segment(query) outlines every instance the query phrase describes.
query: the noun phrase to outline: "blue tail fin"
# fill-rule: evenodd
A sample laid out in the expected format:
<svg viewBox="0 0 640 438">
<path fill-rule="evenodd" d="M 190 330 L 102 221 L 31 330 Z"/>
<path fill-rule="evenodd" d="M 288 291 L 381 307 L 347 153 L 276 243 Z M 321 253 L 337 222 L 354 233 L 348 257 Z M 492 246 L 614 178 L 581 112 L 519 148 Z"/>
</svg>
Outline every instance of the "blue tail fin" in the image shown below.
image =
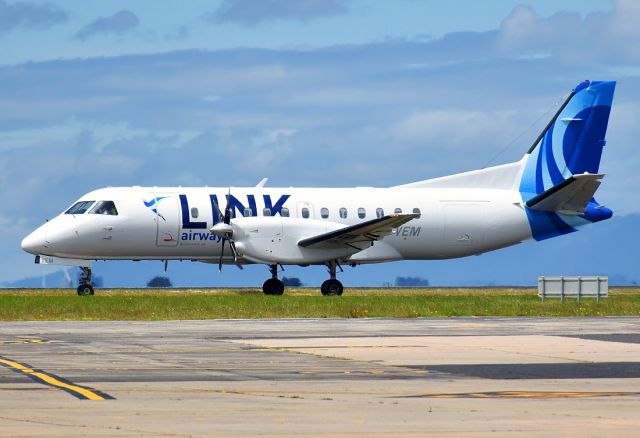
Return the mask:
<svg viewBox="0 0 640 438">
<path fill-rule="evenodd" d="M 615 81 L 586 81 L 581 83 L 574 89 L 531 147 L 520 184 L 520 191 L 525 202 L 553 187 L 562 183 L 573 175 L 588 173 L 594 174 L 598 173 L 605 137 L 615 86 Z M 600 206 L 592 199 L 582 216 L 568 216 L 552 212 L 535 211 L 527 209 L 533 236 L 537 241 L 574 231 L 577 226 L 611 217 L 611 211 Z"/>
</svg>

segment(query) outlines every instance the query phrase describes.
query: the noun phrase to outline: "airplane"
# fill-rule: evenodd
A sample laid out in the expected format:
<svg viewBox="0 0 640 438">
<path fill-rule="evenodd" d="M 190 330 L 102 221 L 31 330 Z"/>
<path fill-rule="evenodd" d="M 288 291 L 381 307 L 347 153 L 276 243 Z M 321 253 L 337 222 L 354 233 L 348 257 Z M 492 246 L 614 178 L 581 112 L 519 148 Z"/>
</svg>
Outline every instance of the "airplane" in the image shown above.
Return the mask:
<svg viewBox="0 0 640 438">
<path fill-rule="evenodd" d="M 188 260 L 223 265 L 265 264 L 272 275 L 262 285 L 266 295 L 282 295 L 286 287 L 277 275 L 284 265 L 326 265 L 330 276 L 320 287 L 322 295 L 342 295 L 343 286 L 336 276 L 342 265 L 356 265 L 406 260 L 436 260 L 477 255 L 531 240 L 540 241 L 576 231 L 579 227 L 611 218 L 612 211 L 595 200 L 594 195 L 604 177 L 599 168 L 616 82 L 612 81 L 584 81 L 572 89 L 523 157 L 517 162 L 390 187 L 320 188 L 269 188 L 264 179 L 254 187 L 109 187 L 87 193 L 60 214 L 25 237 L 21 244 L 24 250 L 35 255 L 35 263 L 79 266 L 82 270 L 77 295 L 93 295 L 91 265 L 95 260 L 161 260 L 166 264 L 169 260 Z"/>
</svg>

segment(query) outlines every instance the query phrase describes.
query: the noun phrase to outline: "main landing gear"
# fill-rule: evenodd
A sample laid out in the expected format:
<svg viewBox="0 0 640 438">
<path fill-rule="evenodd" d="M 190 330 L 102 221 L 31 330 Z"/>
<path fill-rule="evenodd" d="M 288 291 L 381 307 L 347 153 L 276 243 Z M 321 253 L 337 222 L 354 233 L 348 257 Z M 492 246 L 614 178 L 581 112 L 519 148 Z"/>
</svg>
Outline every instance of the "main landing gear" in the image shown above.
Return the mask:
<svg viewBox="0 0 640 438">
<path fill-rule="evenodd" d="M 336 269 L 339 268 L 342 272 L 342 269 L 336 260 L 334 260 L 327 263 L 328 270 L 331 278 L 323 282 L 321 286 L 321 291 L 322 295 L 342 295 L 344 289 L 342 284 L 336 277 Z M 284 293 L 285 287 L 284 283 L 277 278 L 278 270 L 278 265 L 269 265 L 269 267 L 272 277 L 264 282 L 263 287 L 263 291 L 265 295 L 281 295 Z"/>
<path fill-rule="evenodd" d="M 80 278 L 79 283 L 80 283 L 77 289 L 77 295 L 82 296 L 94 295 L 94 289 L 91 284 L 92 274 L 91 268 L 87 267 L 81 267 L 82 272 Z"/>
<path fill-rule="evenodd" d="M 340 267 L 341 272 L 342 270 L 339 264 L 335 261 L 331 261 L 327 263 L 330 276 L 330 279 L 323 282 L 321 286 L 321 293 L 326 296 L 329 295 L 342 295 L 344 289 L 342 284 L 336 277 L 336 267 Z"/>
<path fill-rule="evenodd" d="M 285 287 L 283 282 L 277 278 L 278 269 L 278 265 L 270 265 L 269 267 L 272 277 L 264 282 L 263 287 L 263 291 L 265 295 L 283 295 Z"/>
</svg>

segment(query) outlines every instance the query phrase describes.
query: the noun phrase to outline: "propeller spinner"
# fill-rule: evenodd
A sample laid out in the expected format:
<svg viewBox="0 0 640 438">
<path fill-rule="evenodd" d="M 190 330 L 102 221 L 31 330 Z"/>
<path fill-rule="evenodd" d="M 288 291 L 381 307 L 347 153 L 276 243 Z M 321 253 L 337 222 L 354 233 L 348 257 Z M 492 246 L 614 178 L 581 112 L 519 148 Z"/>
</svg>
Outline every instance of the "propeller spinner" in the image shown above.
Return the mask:
<svg viewBox="0 0 640 438">
<path fill-rule="evenodd" d="M 238 267 L 243 268 L 238 263 L 238 257 L 233 238 L 233 228 L 231 224 L 232 213 L 232 209 L 230 201 L 231 196 L 230 189 L 227 198 L 227 202 L 224 213 L 224 216 L 216 203 L 215 205 L 218 213 L 218 217 L 222 220 L 216 224 L 209 230 L 214 234 L 222 239 L 222 246 L 219 261 L 219 271 L 221 271 L 223 262 L 225 246 L 226 242 L 229 241 L 229 246 L 232 252 L 234 259 L 234 261 Z"/>
</svg>

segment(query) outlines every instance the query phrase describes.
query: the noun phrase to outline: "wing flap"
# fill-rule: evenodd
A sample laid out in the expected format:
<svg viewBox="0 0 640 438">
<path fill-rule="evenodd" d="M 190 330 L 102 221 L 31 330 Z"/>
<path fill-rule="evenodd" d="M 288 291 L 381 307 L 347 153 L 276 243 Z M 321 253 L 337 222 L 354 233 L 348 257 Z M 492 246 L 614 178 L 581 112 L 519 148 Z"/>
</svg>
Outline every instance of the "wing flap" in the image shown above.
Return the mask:
<svg viewBox="0 0 640 438">
<path fill-rule="evenodd" d="M 396 228 L 417 217 L 419 214 L 395 214 L 385 216 L 342 228 L 315 236 L 303 239 L 298 242 L 298 246 L 306 248 L 311 247 L 340 247 L 346 245 L 354 246 L 359 243 L 365 242 L 368 243 L 379 240 L 388 235 Z"/>
</svg>

